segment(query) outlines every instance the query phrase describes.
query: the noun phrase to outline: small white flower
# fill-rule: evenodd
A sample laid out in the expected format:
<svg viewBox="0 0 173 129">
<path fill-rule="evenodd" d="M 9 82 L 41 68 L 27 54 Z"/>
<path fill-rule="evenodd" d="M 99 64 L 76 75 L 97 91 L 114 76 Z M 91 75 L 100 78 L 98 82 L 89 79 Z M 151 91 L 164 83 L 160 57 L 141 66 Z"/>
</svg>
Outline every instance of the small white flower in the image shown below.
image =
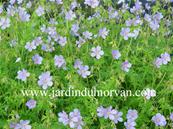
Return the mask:
<svg viewBox="0 0 173 129">
<path fill-rule="evenodd" d="M 76 41 L 76 44 L 79 49 L 86 41 L 81 37 L 80 36 L 78 41 Z"/>
<path fill-rule="evenodd" d="M 61 55 L 57 56 L 56 54 L 54 58 L 54 63 L 56 67 L 61 68 L 61 67 L 65 67 L 66 63 L 66 62 L 63 56 Z"/>
<path fill-rule="evenodd" d="M 120 54 L 119 50 L 113 50 L 112 53 L 113 58 L 115 59 L 119 59 L 121 56 L 121 52 Z"/>
<path fill-rule="evenodd" d="M 13 6 L 9 5 L 7 9 L 7 15 L 10 16 L 14 16 L 16 12 L 16 10 Z"/>
<path fill-rule="evenodd" d="M 81 67 L 83 63 L 80 59 L 76 59 L 74 65 L 74 67 L 75 69 L 80 68 L 80 65 Z"/>
<path fill-rule="evenodd" d="M 20 122 L 15 125 L 17 126 L 13 129 L 31 129 L 32 127 L 33 126 L 29 125 L 30 121 L 28 120 L 20 120 Z"/>
<path fill-rule="evenodd" d="M 89 66 L 86 65 L 84 66 L 81 65 L 79 68 L 79 70 L 77 71 L 79 75 L 80 75 L 84 78 L 88 78 L 86 77 L 88 76 L 92 73 L 89 71 Z"/>
<path fill-rule="evenodd" d="M 67 12 L 66 11 L 65 18 L 65 19 L 70 21 L 74 19 L 76 17 L 75 13 L 71 10 Z"/>
<path fill-rule="evenodd" d="M 26 8 L 31 8 L 32 4 L 30 0 L 26 5 Z"/>
<path fill-rule="evenodd" d="M 122 63 L 121 68 L 123 71 L 128 72 L 129 72 L 130 67 L 131 69 L 132 64 L 128 61 L 126 59 L 126 61 Z"/>
<path fill-rule="evenodd" d="M 65 37 L 60 36 L 58 41 L 59 45 L 61 45 L 63 48 L 65 46 L 67 42 L 67 38 Z"/>
<path fill-rule="evenodd" d="M 92 35 L 94 34 L 90 33 L 92 32 L 86 31 L 82 33 L 86 40 L 87 39 L 92 39 Z"/>
<path fill-rule="evenodd" d="M 53 84 L 52 80 L 52 76 L 50 76 L 50 72 L 48 71 L 43 73 L 39 76 L 38 85 L 40 86 L 44 89 L 48 89 L 47 88 L 52 86 Z"/>
<path fill-rule="evenodd" d="M 87 6 L 91 6 L 91 8 L 95 8 L 99 5 L 99 1 L 97 0 L 85 0 L 84 4 L 89 5 Z"/>
<path fill-rule="evenodd" d="M 99 36 L 103 38 L 104 39 L 105 39 L 109 32 L 110 31 L 105 28 L 103 28 L 99 30 Z"/>
<path fill-rule="evenodd" d="M 17 72 L 18 76 L 17 74 L 17 79 L 24 81 L 26 81 L 27 77 L 31 76 L 30 75 L 30 74 L 27 70 L 23 69 Z"/>
<path fill-rule="evenodd" d="M 18 57 L 15 62 L 16 63 L 21 61 L 21 59 L 22 58 Z"/>
<path fill-rule="evenodd" d="M 15 47 L 17 45 L 17 41 L 14 39 L 12 40 L 11 40 L 10 44 L 9 42 L 10 47 Z"/>
<path fill-rule="evenodd" d="M 38 64 L 38 65 L 42 64 L 42 62 L 43 58 L 38 54 L 35 54 L 32 58 L 32 59 L 34 62 L 34 64 Z"/>
<path fill-rule="evenodd" d="M 26 49 L 30 52 L 35 49 L 36 49 L 36 46 L 34 42 L 29 43 L 31 42 L 27 42 L 25 46 Z"/>
<path fill-rule="evenodd" d="M 18 4 L 22 4 L 23 0 L 17 0 Z"/>
<path fill-rule="evenodd" d="M 161 54 L 161 59 L 163 64 L 169 64 L 167 63 L 171 61 L 170 53 L 169 55 L 166 51 L 164 54 Z"/>
<path fill-rule="evenodd" d="M 150 89 L 148 88 L 144 90 L 143 94 L 145 98 L 149 100 L 151 97 L 155 97 L 156 95 L 156 91 L 154 89 Z"/>
<path fill-rule="evenodd" d="M 58 5 L 63 4 L 62 0 L 56 0 L 56 2 Z"/>
<path fill-rule="evenodd" d="M 44 13 L 44 8 L 41 6 L 40 6 L 36 9 L 36 13 L 39 17 L 43 15 Z"/>
<path fill-rule="evenodd" d="M 96 46 L 98 47 L 93 47 L 91 50 L 91 56 L 93 57 L 97 57 L 95 58 L 100 59 L 103 54 L 104 56 L 104 52 L 102 51 L 100 46 Z"/>
<path fill-rule="evenodd" d="M 22 22 L 28 22 L 30 19 L 30 14 L 28 14 L 25 9 L 26 8 L 23 8 L 19 7 L 18 9 L 19 17 Z"/>
<path fill-rule="evenodd" d="M 160 67 L 163 63 L 161 58 L 157 57 L 154 62 L 154 65 L 157 67 L 155 68 L 160 68 Z"/>
<path fill-rule="evenodd" d="M 9 27 L 10 27 L 10 19 L 8 18 L 0 18 L 0 26 L 2 30 L 4 30 Z"/>
</svg>

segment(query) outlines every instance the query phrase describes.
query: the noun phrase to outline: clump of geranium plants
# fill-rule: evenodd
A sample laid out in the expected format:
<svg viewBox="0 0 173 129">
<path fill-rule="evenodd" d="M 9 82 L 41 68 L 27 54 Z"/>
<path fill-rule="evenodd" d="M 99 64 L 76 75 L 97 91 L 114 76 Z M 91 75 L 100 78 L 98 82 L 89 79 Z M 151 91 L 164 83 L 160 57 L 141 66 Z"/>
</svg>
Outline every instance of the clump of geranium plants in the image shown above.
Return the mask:
<svg viewBox="0 0 173 129">
<path fill-rule="evenodd" d="M 1 45 L 0 50 L 0 85 L 1 100 L 0 119 L 2 122 L 0 128 L 27 129 L 55 129 L 59 128 L 64 129 L 68 128 L 77 129 L 123 129 L 160 128 L 169 129 L 173 128 L 173 98 L 173 68 L 172 55 L 173 51 L 172 28 L 172 20 L 173 0 L 167 0 L 160 1 L 152 0 L 145 0 L 147 1 L 135 0 L 128 1 L 122 0 L 115 1 L 107 0 L 75 0 L 71 1 L 65 0 L 42 0 L 38 1 L 28 0 L 11 0 L 0 2 L 0 41 Z M 130 90 L 134 92 L 138 90 L 145 90 L 144 95 L 127 97 L 117 96 L 109 97 L 101 96 L 70 97 L 65 96 L 63 97 L 53 98 L 48 95 L 35 93 L 31 95 L 22 96 L 20 90 L 34 90 L 51 91 L 52 89 L 67 90 L 72 87 L 77 90 L 86 88 L 91 89 L 94 87 L 101 90 Z"/>
</svg>

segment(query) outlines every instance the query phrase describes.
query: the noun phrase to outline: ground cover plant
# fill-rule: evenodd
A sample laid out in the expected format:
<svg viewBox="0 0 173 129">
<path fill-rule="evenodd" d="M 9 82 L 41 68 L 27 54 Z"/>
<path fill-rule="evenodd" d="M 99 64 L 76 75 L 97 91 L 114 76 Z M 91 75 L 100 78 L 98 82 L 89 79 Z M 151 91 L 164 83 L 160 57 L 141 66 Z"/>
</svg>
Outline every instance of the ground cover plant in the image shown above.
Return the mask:
<svg viewBox="0 0 173 129">
<path fill-rule="evenodd" d="M 11 0 L 5 1 L 1 0 L 0 3 L 0 129 L 67 129 L 73 128 L 74 129 L 169 129 L 173 128 L 173 63 L 172 59 L 173 53 L 173 0 L 142 0 L 131 1 L 119 0 L 55 0 Z M 92 94 L 68 95 L 72 92 L 68 90 L 81 91 L 93 91 Z M 101 90 L 103 94 L 94 91 Z"/>
</svg>

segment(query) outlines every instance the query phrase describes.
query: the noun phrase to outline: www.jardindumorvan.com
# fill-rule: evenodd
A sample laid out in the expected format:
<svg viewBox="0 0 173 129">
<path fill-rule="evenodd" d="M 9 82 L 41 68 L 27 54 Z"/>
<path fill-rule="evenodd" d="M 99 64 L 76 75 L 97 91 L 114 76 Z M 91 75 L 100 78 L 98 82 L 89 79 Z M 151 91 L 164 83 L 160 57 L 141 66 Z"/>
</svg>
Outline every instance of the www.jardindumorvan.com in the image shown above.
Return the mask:
<svg viewBox="0 0 173 129">
<path fill-rule="evenodd" d="M 132 91 L 133 90 L 103 90 L 99 90 L 95 88 L 89 89 L 85 88 L 82 90 L 80 90 L 72 88 L 69 88 L 65 90 L 56 89 L 48 90 L 35 90 L 29 89 L 25 90 L 21 90 L 21 95 L 24 96 L 48 96 L 52 98 L 65 96 L 68 97 L 80 96 L 83 97 L 88 96 L 92 96 L 105 97 L 103 96 L 110 97 L 116 96 L 125 97 L 132 96 L 136 97 L 143 96 L 149 96 L 151 97 L 156 96 L 156 91 L 154 90 L 148 90 L 148 89 Z"/>
</svg>

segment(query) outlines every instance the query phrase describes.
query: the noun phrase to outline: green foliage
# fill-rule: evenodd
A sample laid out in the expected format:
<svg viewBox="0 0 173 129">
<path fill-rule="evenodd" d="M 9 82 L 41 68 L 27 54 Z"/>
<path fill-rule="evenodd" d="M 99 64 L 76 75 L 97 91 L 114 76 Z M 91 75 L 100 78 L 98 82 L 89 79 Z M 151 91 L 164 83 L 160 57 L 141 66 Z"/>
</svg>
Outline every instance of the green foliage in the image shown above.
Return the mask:
<svg viewBox="0 0 173 129">
<path fill-rule="evenodd" d="M 41 1 L 41 4 L 45 7 L 50 8 L 54 12 L 48 12 L 45 17 L 37 17 L 33 10 L 34 9 L 28 10 L 33 13 L 30 22 L 25 23 L 15 20 L 15 18 L 11 17 L 11 27 L 3 31 L 0 30 L 1 41 L 0 42 L 0 128 L 8 129 L 11 121 L 15 119 L 15 115 L 19 114 L 22 119 L 29 119 L 33 129 L 67 129 L 69 128 L 58 122 L 57 114 L 63 110 L 69 113 L 75 108 L 79 108 L 85 123 L 84 129 L 110 129 L 115 128 L 115 126 L 111 121 L 100 118 L 97 117 L 97 107 L 102 105 L 106 107 L 111 105 L 119 110 L 123 112 L 123 117 L 125 121 L 128 108 L 136 109 L 139 113 L 136 129 L 146 128 L 154 129 L 155 125 L 151 121 L 152 116 L 159 112 L 168 117 L 173 110 L 173 64 L 172 60 L 169 64 L 158 69 L 153 66 L 153 60 L 165 51 L 169 53 L 173 52 L 173 41 L 172 37 L 165 37 L 164 33 L 167 31 L 162 22 L 160 26 L 160 32 L 153 34 L 148 26 L 140 27 L 141 31 L 139 36 L 137 39 L 123 40 L 119 33 L 124 25 L 116 24 L 114 20 L 110 20 L 108 24 L 104 22 L 99 23 L 100 19 L 96 19 L 88 21 L 84 18 L 77 22 L 82 23 L 80 31 L 82 32 L 87 30 L 95 34 L 98 32 L 99 28 L 105 27 L 110 30 L 109 36 L 104 40 L 100 38 L 94 39 L 86 42 L 80 49 L 75 46 L 76 39 L 69 34 L 73 22 L 65 22 L 62 16 L 57 15 L 60 11 L 60 7 L 53 4 L 46 4 Z M 96 87 L 97 89 L 106 90 L 112 89 L 117 90 L 131 90 L 133 92 L 147 88 L 154 88 L 157 92 L 157 96 L 147 100 L 142 96 L 136 97 L 124 97 L 120 96 L 106 97 L 60 97 L 52 99 L 48 96 L 37 96 L 33 97 L 37 102 L 37 107 L 29 111 L 25 105 L 25 104 L 30 97 L 25 97 L 21 95 L 20 90 L 23 89 L 41 90 L 37 83 L 38 77 L 42 72 L 48 70 L 50 71 L 54 82 L 53 88 L 67 90 L 69 86 L 73 86 L 77 89 L 91 88 Z M 67 37 L 67 45 L 62 48 L 56 44 L 56 50 L 52 53 L 48 53 L 41 51 L 41 48 L 30 53 L 24 48 L 26 42 L 31 41 L 36 37 L 41 35 L 46 42 L 47 38 L 40 30 L 40 25 L 44 24 L 48 26 L 48 20 L 53 16 L 59 24 L 56 27 L 59 34 Z M 86 79 L 81 78 L 73 67 L 74 59 L 80 58 L 83 62 L 91 67 L 92 75 Z M 58 55 L 63 55 L 68 66 L 66 71 L 55 68 L 53 59 L 55 54 Z M 99 61 L 90 56 L 90 51 L 92 47 L 98 45 L 102 46 L 105 54 Z M 16 79 L 17 71 L 26 68 L 31 74 L 26 83 Z M 34 65 L 32 61 L 32 56 L 36 53 L 40 53 L 44 58 L 42 65 L 38 66 Z M 124 73 L 121 69 L 121 62 L 126 60 L 130 60 L 132 67 L 128 73 Z M 120 49 L 122 56 L 119 60 L 113 60 L 110 52 L 114 49 Z M 80 14 L 84 13 L 87 15 L 96 11 L 87 9 L 82 9 L 76 12 Z M 18 44 L 14 47 L 10 47 L 10 43 L 12 39 L 16 39 Z M 104 17 L 109 16 L 102 7 L 97 10 L 99 10 Z M 158 4 L 153 8 L 153 12 L 159 11 L 162 5 Z M 123 15 L 122 21 L 128 19 L 131 14 L 127 13 Z M 64 4 L 65 9 L 68 10 L 69 4 L 71 2 L 65 1 Z M 118 129 L 124 128 L 123 123 L 119 123 L 117 126 Z M 106 6 L 111 4 L 111 0 L 108 1 L 104 0 Z M 17 57 L 21 57 L 21 62 L 15 63 Z M 171 128 L 168 124 L 164 129 L 169 129 Z M 33 6 L 37 7 L 38 3 Z"/>
</svg>

